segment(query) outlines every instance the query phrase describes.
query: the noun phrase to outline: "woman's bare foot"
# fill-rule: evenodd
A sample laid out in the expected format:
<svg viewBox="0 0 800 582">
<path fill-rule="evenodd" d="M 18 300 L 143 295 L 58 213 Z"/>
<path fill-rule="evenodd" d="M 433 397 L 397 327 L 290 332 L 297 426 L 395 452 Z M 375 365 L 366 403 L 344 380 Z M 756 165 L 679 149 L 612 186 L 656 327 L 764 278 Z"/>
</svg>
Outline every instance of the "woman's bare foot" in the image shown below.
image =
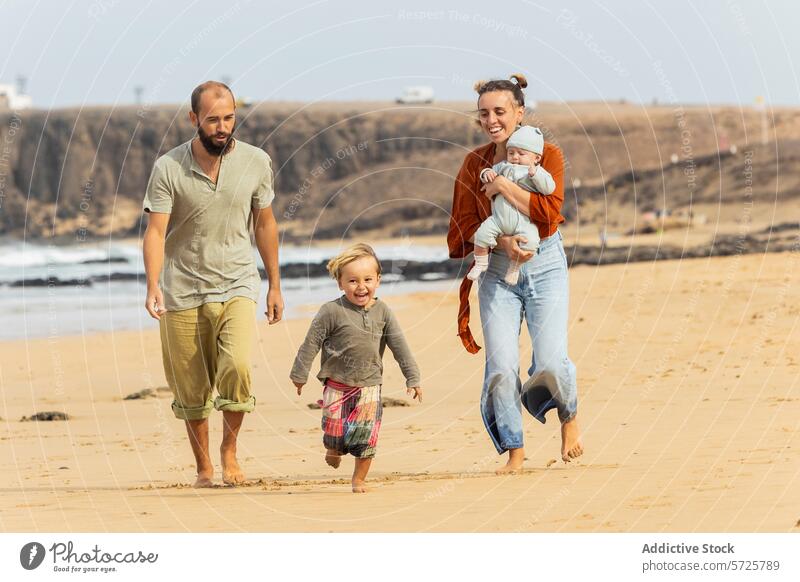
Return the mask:
<svg viewBox="0 0 800 582">
<path fill-rule="evenodd" d="M 577 417 L 573 417 L 571 420 L 561 424 L 562 445 L 561 449 L 562 459 L 565 462 L 569 462 L 573 459 L 582 455 L 584 451 L 582 445 L 579 427 L 578 428 Z"/>
<path fill-rule="evenodd" d="M 222 477 L 223 483 L 230 486 L 235 486 L 244 483 L 245 477 L 236 457 L 236 451 L 234 447 L 226 447 L 222 446 L 220 450 L 223 476 Z"/>
<path fill-rule="evenodd" d="M 341 461 L 341 455 L 337 451 L 330 449 L 326 449 L 325 462 L 330 466 L 334 468 L 339 468 Z"/>
<path fill-rule="evenodd" d="M 524 448 L 518 448 L 516 449 L 508 449 L 509 457 L 505 466 L 496 470 L 496 474 L 500 475 L 507 474 L 514 474 L 522 468 L 525 459 Z"/>
<path fill-rule="evenodd" d="M 213 481 L 213 467 L 209 467 L 207 468 L 199 469 L 197 474 L 197 478 L 193 486 L 195 488 L 210 488 L 214 486 Z"/>
<path fill-rule="evenodd" d="M 366 493 L 370 490 L 366 486 L 366 479 L 371 463 L 372 458 L 356 458 L 354 470 L 351 483 L 352 483 L 352 489 L 353 493 Z"/>
</svg>

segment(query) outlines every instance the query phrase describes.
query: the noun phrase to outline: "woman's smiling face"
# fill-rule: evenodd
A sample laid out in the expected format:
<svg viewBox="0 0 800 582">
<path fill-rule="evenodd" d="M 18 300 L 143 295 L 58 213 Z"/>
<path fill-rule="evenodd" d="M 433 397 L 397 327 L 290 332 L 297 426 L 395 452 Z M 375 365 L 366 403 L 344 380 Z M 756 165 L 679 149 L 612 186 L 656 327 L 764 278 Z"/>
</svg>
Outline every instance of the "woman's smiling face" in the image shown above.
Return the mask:
<svg viewBox="0 0 800 582">
<path fill-rule="evenodd" d="M 481 128 L 495 144 L 505 143 L 522 121 L 524 108 L 516 104 L 510 91 L 491 91 L 481 94 L 478 103 L 478 115 Z"/>
</svg>

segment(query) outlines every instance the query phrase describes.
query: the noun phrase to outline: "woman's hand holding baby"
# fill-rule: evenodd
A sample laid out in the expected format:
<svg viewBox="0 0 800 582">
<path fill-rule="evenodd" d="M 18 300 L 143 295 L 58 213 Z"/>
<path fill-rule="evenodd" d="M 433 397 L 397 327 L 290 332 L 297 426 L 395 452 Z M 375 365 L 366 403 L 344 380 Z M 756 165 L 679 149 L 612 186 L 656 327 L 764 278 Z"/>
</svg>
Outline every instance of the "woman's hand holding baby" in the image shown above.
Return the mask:
<svg viewBox="0 0 800 582">
<path fill-rule="evenodd" d="M 519 244 L 524 244 L 528 242 L 525 236 L 519 235 L 502 235 L 497 238 L 497 244 L 510 259 L 518 263 L 523 263 L 528 261 L 534 256 L 533 252 L 521 248 Z"/>
<path fill-rule="evenodd" d="M 503 176 L 495 174 L 495 178 L 490 182 L 486 182 L 482 189 L 486 197 L 491 200 L 498 194 L 504 195 L 506 185 L 514 183 Z"/>
</svg>

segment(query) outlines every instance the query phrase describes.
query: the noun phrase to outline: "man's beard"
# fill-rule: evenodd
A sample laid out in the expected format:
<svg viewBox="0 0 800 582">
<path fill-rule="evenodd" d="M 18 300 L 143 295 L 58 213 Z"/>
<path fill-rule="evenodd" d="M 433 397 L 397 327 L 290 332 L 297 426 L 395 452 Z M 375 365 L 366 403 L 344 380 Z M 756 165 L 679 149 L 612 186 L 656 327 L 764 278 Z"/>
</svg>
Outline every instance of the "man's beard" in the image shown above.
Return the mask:
<svg viewBox="0 0 800 582">
<path fill-rule="evenodd" d="M 204 132 L 202 128 L 198 126 L 197 129 L 197 133 L 201 143 L 208 153 L 213 156 L 221 156 L 227 153 L 231 148 L 233 144 L 233 130 L 230 134 L 226 134 L 228 139 L 221 145 L 215 141 L 213 137 Z"/>
</svg>

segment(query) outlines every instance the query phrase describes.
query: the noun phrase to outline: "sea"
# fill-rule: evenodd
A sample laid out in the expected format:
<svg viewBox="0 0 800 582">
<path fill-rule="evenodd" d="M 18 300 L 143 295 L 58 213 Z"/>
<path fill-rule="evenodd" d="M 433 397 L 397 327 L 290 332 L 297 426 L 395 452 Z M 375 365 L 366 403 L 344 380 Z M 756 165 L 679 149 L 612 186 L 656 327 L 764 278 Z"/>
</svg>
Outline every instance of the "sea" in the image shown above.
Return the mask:
<svg viewBox="0 0 800 582">
<path fill-rule="evenodd" d="M 0 327 L 0 341 L 40 338 L 54 338 L 112 331 L 157 329 L 158 323 L 149 316 L 144 307 L 146 291 L 142 253 L 138 242 L 90 242 L 66 245 L 52 245 L 22 241 L 2 241 L 0 245 L 0 309 L 3 315 Z M 319 305 L 340 295 L 336 282 L 328 277 L 316 276 L 283 277 L 281 284 L 286 308 L 285 318 L 310 317 Z M 403 268 L 385 269 L 378 295 L 384 297 L 426 291 L 449 291 L 457 294 L 459 281 L 440 273 L 423 274 L 412 280 L 403 275 Z M 439 263 L 448 259 L 446 246 L 421 245 L 407 239 L 397 244 L 375 245 L 375 250 L 382 262 L 401 266 L 409 261 Z M 280 246 L 280 266 L 316 265 L 334 256 L 348 243 L 340 246 Z M 258 317 L 262 321 L 268 284 L 262 280 Z M 262 264 L 254 248 L 257 264 Z M 295 267 L 291 272 L 303 272 Z"/>
</svg>

